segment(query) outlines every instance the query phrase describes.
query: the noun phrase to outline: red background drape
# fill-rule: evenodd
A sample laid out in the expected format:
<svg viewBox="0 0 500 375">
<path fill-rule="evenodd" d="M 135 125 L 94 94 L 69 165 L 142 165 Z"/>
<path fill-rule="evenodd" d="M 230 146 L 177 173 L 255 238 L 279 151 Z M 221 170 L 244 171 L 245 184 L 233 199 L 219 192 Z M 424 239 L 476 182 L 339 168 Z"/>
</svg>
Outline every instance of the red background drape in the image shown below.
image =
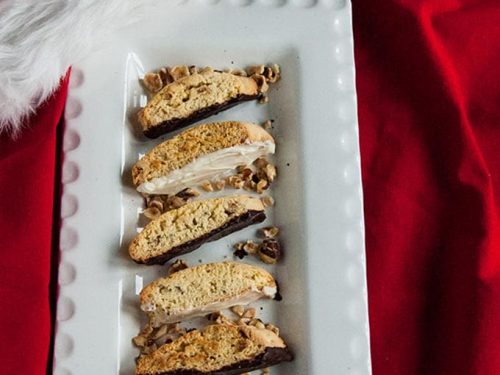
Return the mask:
<svg viewBox="0 0 500 375">
<path fill-rule="evenodd" d="M 375 375 L 469 374 L 500 375 L 500 233 L 498 216 L 500 201 L 500 1 L 454 0 L 353 0 L 353 7 L 358 103 L 366 228 L 369 300 L 373 370 Z M 39 374 L 45 372 L 50 351 L 51 313 L 50 293 L 53 232 L 54 193 L 57 185 L 57 126 L 62 115 L 67 89 L 67 80 L 63 80 L 61 87 L 40 109 L 27 130 L 15 141 L 0 136 L 0 299 L 0 329 L 5 344 L 0 354 L 3 374 Z"/>
</svg>

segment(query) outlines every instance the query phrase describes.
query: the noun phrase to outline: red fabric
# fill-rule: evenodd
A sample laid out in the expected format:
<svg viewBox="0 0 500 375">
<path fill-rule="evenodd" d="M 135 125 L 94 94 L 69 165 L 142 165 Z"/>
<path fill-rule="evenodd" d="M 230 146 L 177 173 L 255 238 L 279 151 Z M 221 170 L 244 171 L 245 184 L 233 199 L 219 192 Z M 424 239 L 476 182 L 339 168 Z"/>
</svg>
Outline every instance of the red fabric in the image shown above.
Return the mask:
<svg viewBox="0 0 500 375">
<path fill-rule="evenodd" d="M 353 0 L 355 49 L 366 228 L 369 302 L 373 370 L 375 375 L 411 374 L 500 375 L 500 229 L 499 225 L 500 189 L 500 2 L 496 0 L 373 0 L 369 1 Z"/>
<path fill-rule="evenodd" d="M 53 213 L 56 169 L 56 130 L 64 108 L 67 90 L 67 79 L 62 82 L 60 89 L 40 108 L 38 113 L 31 121 L 30 127 L 15 142 L 5 136 L 0 136 L 0 302 L 0 330 L 3 343 L 0 353 L 1 374 L 44 374 L 48 364 L 51 329 L 51 310 L 49 285 L 51 277 Z"/>
<path fill-rule="evenodd" d="M 500 375 L 500 236 L 498 214 L 500 206 L 500 104 L 500 3 L 496 0 L 353 0 L 355 46 L 362 166 L 365 201 L 366 236 L 373 371 L 375 375 L 449 375 Z M 0 139 L 0 226 L 1 230 L 0 295 L 0 328 L 5 346 L 0 355 L 3 374 L 42 374 L 45 370 L 49 348 L 50 318 L 49 291 L 50 257 L 56 152 L 56 127 L 61 115 L 66 94 L 66 80 L 61 88 L 32 121 L 32 128 L 15 142 Z"/>
</svg>

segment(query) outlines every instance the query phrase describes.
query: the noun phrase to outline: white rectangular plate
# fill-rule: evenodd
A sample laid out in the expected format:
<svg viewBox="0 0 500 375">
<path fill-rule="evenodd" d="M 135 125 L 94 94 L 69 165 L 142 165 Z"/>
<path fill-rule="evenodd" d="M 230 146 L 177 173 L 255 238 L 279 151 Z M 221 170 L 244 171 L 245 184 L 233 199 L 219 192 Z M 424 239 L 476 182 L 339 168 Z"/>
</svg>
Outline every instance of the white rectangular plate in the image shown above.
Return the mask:
<svg viewBox="0 0 500 375">
<path fill-rule="evenodd" d="M 55 374 L 132 374 L 137 351 L 130 342 L 142 324 L 137 295 L 143 285 L 165 273 L 165 267 L 136 266 L 127 256 L 128 243 L 144 223 L 139 215 L 143 202 L 130 183 L 130 169 L 139 155 L 169 136 L 151 142 L 141 137 L 132 118 L 145 99 L 145 93 L 137 81 L 143 72 L 177 64 L 234 68 L 260 63 L 277 63 L 282 67 L 283 79 L 271 87 L 268 104 L 245 103 L 205 121 L 240 120 L 260 122 L 270 118 L 275 120 L 272 133 L 277 143 L 276 163 L 279 174 L 272 193 L 277 202 L 267 221 L 281 227 L 285 257 L 276 267 L 269 267 L 247 257 L 245 261 L 261 265 L 271 271 L 279 281 L 284 299 L 280 302 L 268 301 L 256 304 L 260 318 L 277 324 L 296 357 L 294 361 L 274 367 L 272 374 L 304 375 L 371 374 L 367 309 L 363 222 L 350 5 L 342 0 L 240 0 L 202 1 L 190 0 L 182 3 L 161 2 L 147 11 L 147 20 L 116 34 L 112 43 L 94 54 L 74 69 L 66 113 L 67 123 L 64 138 L 63 180 L 60 282 L 55 350 Z M 190 264 L 232 259 L 231 244 L 254 236 L 255 226 L 209 244 L 183 258 Z"/>
</svg>

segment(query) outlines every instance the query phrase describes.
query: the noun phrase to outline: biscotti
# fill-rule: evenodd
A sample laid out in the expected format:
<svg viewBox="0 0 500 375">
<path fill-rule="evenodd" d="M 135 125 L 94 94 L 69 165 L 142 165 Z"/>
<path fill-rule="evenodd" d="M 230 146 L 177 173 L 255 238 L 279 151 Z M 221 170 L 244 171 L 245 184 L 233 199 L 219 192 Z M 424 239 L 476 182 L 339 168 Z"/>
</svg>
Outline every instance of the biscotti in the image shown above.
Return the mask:
<svg viewBox="0 0 500 375">
<path fill-rule="evenodd" d="M 149 264 L 162 264 L 175 257 L 193 251 L 206 242 L 213 241 L 255 223 L 264 221 L 266 217 L 264 207 L 260 199 L 244 195 L 236 195 L 197 201 L 193 201 L 179 208 L 167 212 L 152 221 L 134 238 L 129 247 L 129 253 L 132 259 L 138 263 Z"/>
<path fill-rule="evenodd" d="M 214 324 L 207 327 L 203 330 L 194 330 L 169 343 L 163 345 L 151 353 L 138 357 L 135 374 L 140 375 L 214 374 L 241 374 L 245 372 L 274 365 L 284 361 L 291 361 L 293 357 L 283 339 L 270 330 L 253 327 L 228 324 Z"/>
<path fill-rule="evenodd" d="M 259 125 L 235 121 L 228 121 L 200 125 L 187 130 L 155 147 L 137 162 L 132 169 L 133 182 L 139 192 L 150 194 L 167 194 L 172 195 L 186 188 L 191 187 L 212 179 L 225 177 L 233 171 L 237 166 L 250 164 L 258 158 L 275 152 L 275 143 L 273 137 Z"/>
<path fill-rule="evenodd" d="M 155 138 L 163 134 L 183 127 L 222 111 L 242 102 L 259 98 L 260 93 L 258 85 L 254 79 L 223 72 L 209 70 L 183 77 L 165 86 L 157 93 L 153 97 L 139 113 L 138 119 L 145 136 Z"/>
<path fill-rule="evenodd" d="M 163 324 L 173 323 L 198 316 L 202 316 L 237 305 L 245 305 L 262 298 L 275 298 L 278 294 L 277 284 L 271 274 L 259 267 L 237 262 L 223 262 L 206 264 L 180 270 L 166 277 L 154 281 L 143 289 L 140 294 L 141 309 L 148 315 L 149 323 L 152 327 L 157 327 Z"/>
</svg>

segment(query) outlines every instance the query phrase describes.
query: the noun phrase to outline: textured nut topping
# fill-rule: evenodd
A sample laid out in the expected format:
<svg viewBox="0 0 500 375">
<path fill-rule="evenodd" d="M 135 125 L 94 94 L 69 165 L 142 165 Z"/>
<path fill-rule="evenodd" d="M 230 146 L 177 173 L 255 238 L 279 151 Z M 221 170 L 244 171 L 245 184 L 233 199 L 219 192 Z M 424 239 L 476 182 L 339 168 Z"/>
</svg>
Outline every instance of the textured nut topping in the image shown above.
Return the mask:
<svg viewBox="0 0 500 375">
<path fill-rule="evenodd" d="M 279 233 L 279 228 L 276 227 L 276 226 L 273 226 L 269 227 L 261 228 L 260 231 L 259 231 L 262 236 L 266 238 L 275 238 Z"/>
<path fill-rule="evenodd" d="M 267 95 L 263 94 L 262 95 L 261 97 L 258 101 L 259 104 L 265 104 L 269 102 L 269 99 Z"/>
<path fill-rule="evenodd" d="M 269 184 L 267 180 L 263 179 L 261 179 L 256 185 L 255 191 L 260 194 L 262 194 L 269 186 Z"/>
<path fill-rule="evenodd" d="M 254 318 L 256 314 L 256 309 L 254 308 L 250 308 L 246 310 L 243 315 L 243 318 Z"/>
<path fill-rule="evenodd" d="M 279 336 L 279 332 L 280 332 L 278 327 L 277 327 L 272 324 L 267 324 L 266 323 L 265 328 L 273 332 L 277 335 Z"/>
<path fill-rule="evenodd" d="M 256 82 L 258 89 L 259 93 L 261 93 L 263 94 L 267 92 L 269 88 L 269 86 L 265 77 L 261 75 L 255 74 L 250 77 L 251 78 Z"/>
<path fill-rule="evenodd" d="M 274 239 L 265 239 L 262 244 L 259 248 L 259 256 L 261 260 L 265 263 L 270 264 L 276 264 L 280 258 L 282 254 L 280 245 L 278 241 Z"/>
<path fill-rule="evenodd" d="M 236 306 L 231 307 L 231 311 L 237 315 L 237 316 L 242 317 L 245 312 L 245 310 L 244 306 L 238 305 Z"/>
<path fill-rule="evenodd" d="M 244 243 L 242 248 L 249 254 L 256 254 L 258 250 L 259 247 L 258 244 L 257 244 L 250 240 L 249 240 L 245 243 Z"/>
<path fill-rule="evenodd" d="M 214 182 L 212 185 L 214 190 L 219 191 L 223 189 L 224 189 L 225 185 L 225 180 L 221 180 Z"/>
<path fill-rule="evenodd" d="M 273 198 L 270 196 L 265 196 L 261 198 L 262 204 L 263 202 L 264 207 L 269 207 L 273 206 L 275 202 Z"/>
<path fill-rule="evenodd" d="M 257 65 L 253 66 L 250 66 L 247 70 L 248 75 L 261 75 L 263 74 L 265 69 L 265 65 Z"/>
<path fill-rule="evenodd" d="M 157 92 L 161 90 L 163 86 L 163 82 L 161 77 L 160 74 L 156 73 L 146 73 L 142 81 L 144 85 L 149 91 L 153 92 Z"/>
<path fill-rule="evenodd" d="M 242 179 L 239 175 L 233 175 L 235 176 L 231 176 L 227 179 L 227 183 L 232 187 L 236 189 L 241 189 L 244 185 L 244 183 Z"/>
<path fill-rule="evenodd" d="M 201 186 L 202 189 L 207 192 L 212 192 L 214 190 L 212 185 L 211 183 L 207 181 L 208 182 L 204 182 Z"/>
<path fill-rule="evenodd" d="M 266 165 L 263 170 L 267 179 L 269 182 L 273 182 L 277 175 L 277 170 L 275 166 L 269 163 L 269 164 Z"/>
<path fill-rule="evenodd" d="M 179 65 L 181 66 L 175 66 L 169 69 L 168 71 L 174 81 L 178 80 L 179 79 L 190 75 L 190 72 L 188 67 L 184 65 Z"/>
<path fill-rule="evenodd" d="M 149 219 L 152 220 L 157 218 L 161 215 L 162 211 L 159 208 L 155 207 L 149 207 L 143 211 L 144 216 Z"/>
<path fill-rule="evenodd" d="M 270 131 L 272 128 L 272 121 L 270 120 L 268 120 L 261 124 L 261 125 L 266 131 Z"/>
</svg>

